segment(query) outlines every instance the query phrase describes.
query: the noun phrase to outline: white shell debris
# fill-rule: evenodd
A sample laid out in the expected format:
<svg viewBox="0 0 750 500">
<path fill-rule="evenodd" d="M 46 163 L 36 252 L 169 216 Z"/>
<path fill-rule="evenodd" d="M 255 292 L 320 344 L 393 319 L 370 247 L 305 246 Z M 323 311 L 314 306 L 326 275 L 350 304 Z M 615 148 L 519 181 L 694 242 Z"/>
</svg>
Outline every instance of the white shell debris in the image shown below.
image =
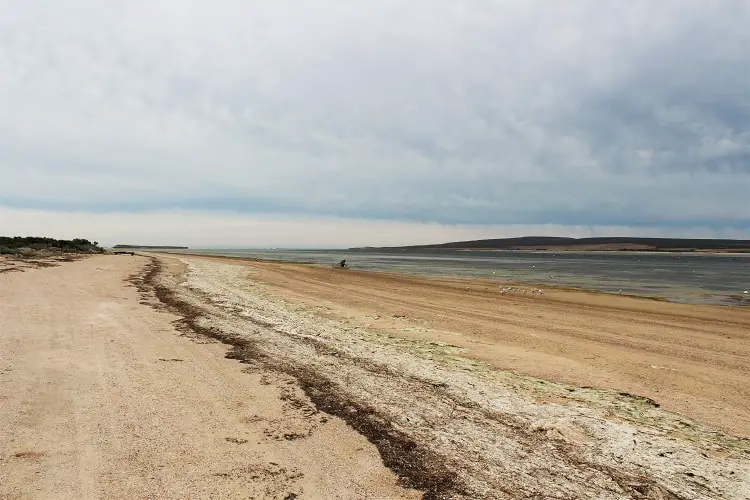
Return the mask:
<svg viewBox="0 0 750 500">
<path fill-rule="evenodd" d="M 499 288 L 501 296 L 507 294 L 505 293 L 519 292 L 524 294 L 528 293 L 537 294 L 542 294 L 545 292 L 541 289 L 537 288 L 527 289 L 515 287 L 506 287 L 500 286 Z"/>
</svg>

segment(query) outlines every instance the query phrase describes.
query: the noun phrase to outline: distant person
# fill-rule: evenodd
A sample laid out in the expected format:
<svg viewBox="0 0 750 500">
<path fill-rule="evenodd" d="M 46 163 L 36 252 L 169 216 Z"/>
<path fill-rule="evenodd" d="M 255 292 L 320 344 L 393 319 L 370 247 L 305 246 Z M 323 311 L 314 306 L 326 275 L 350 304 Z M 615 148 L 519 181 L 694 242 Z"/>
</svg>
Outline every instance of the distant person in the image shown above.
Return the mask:
<svg viewBox="0 0 750 500">
<path fill-rule="evenodd" d="M 342 259 L 344 260 L 341 260 L 339 265 L 340 265 L 341 268 L 346 268 L 346 259 Z"/>
</svg>

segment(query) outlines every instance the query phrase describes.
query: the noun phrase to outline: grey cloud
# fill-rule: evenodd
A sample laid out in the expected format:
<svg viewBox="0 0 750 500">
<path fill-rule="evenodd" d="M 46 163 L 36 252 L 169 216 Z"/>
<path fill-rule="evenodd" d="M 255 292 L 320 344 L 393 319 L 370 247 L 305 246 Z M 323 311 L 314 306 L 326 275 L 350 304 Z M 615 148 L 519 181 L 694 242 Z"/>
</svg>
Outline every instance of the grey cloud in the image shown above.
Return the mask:
<svg viewBox="0 0 750 500">
<path fill-rule="evenodd" d="M 750 9 L 747 2 L 650 1 L 620 2 L 376 2 L 255 3 L 227 0 L 187 5 L 177 1 L 129 2 L 116 6 L 77 0 L 65 4 L 8 2 L 0 26 L 0 135 L 0 205 L 92 210 L 185 208 L 317 214 L 462 223 L 589 224 L 750 225 L 750 218 L 738 209 L 750 191 L 750 67 Z"/>
</svg>

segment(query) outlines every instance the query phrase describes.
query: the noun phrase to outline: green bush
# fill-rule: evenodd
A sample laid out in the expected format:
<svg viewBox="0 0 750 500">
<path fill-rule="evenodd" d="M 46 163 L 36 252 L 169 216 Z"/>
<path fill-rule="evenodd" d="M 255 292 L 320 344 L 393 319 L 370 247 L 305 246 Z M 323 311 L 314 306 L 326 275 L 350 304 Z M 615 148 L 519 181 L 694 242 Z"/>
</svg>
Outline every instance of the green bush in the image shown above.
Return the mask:
<svg viewBox="0 0 750 500">
<path fill-rule="evenodd" d="M 98 244 L 98 242 L 92 242 L 86 239 L 77 238 L 72 240 L 58 240 L 53 238 L 41 237 L 8 237 L 0 236 L 0 253 L 5 254 L 18 254 L 20 249 L 26 249 L 34 251 L 50 250 L 54 251 L 72 253 L 100 253 L 104 251 Z"/>
</svg>

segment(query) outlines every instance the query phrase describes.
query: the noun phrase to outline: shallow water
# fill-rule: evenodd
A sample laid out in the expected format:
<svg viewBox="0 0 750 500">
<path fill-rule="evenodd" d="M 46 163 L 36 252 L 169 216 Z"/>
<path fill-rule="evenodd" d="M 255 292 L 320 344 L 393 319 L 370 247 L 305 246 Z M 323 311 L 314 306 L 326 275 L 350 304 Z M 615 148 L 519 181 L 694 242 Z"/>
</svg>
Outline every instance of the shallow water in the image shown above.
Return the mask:
<svg viewBox="0 0 750 500">
<path fill-rule="evenodd" d="M 608 292 L 659 298 L 677 302 L 734 305 L 750 305 L 750 286 L 750 254 L 648 253 L 640 252 L 563 252 L 501 251 L 497 252 L 477 251 L 406 252 L 357 252 L 342 250 L 308 250 L 193 249 L 190 253 L 211 255 L 254 258 L 313 263 L 319 265 L 330 266 L 345 258 L 352 269 L 357 269 L 434 276 L 475 278 L 583 288 Z"/>
</svg>

